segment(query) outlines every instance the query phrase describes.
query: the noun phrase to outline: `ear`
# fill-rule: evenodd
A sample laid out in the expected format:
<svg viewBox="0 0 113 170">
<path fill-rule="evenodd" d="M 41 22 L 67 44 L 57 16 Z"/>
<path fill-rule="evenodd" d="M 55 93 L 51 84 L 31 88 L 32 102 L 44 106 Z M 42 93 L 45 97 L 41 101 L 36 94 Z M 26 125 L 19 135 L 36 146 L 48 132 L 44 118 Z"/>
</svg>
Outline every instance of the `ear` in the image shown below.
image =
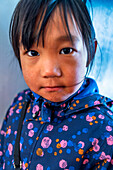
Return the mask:
<svg viewBox="0 0 113 170">
<path fill-rule="evenodd" d="M 92 60 L 94 58 L 97 48 L 97 41 L 98 40 L 94 39 L 94 49 L 95 47 L 93 56 Z M 86 67 L 88 67 L 91 61 L 91 59 L 88 60 L 90 61 L 87 61 Z"/>
</svg>

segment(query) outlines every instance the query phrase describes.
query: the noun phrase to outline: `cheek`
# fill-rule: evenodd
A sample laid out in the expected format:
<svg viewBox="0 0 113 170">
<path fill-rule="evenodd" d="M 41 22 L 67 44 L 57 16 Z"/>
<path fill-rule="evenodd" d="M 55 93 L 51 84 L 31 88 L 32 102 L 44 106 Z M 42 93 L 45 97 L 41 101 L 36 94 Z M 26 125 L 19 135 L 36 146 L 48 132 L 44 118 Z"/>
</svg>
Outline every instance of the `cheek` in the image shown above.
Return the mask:
<svg viewBox="0 0 113 170">
<path fill-rule="evenodd" d="M 68 82 L 72 83 L 73 82 L 79 82 L 83 80 L 86 73 L 86 65 L 82 62 L 77 62 L 73 61 L 72 63 L 69 63 L 65 69 L 66 70 L 65 75 L 67 78 Z"/>
<path fill-rule="evenodd" d="M 23 70 L 23 75 L 25 80 L 28 85 L 30 84 L 34 84 L 34 81 L 36 84 L 36 79 L 38 78 L 35 73 L 35 72 L 32 71 L 32 73 L 29 69 L 27 72 L 27 70 Z"/>
<path fill-rule="evenodd" d="M 23 75 L 25 79 L 33 79 L 33 78 L 35 75 L 36 69 L 35 68 L 36 66 L 34 65 L 37 65 L 32 63 L 34 62 L 29 59 L 25 59 L 27 58 L 23 56 L 19 59 L 21 59 L 21 63 Z M 35 61 L 35 63 L 36 63 L 36 62 Z"/>
<path fill-rule="evenodd" d="M 34 71 L 30 66 L 29 68 L 26 64 L 22 64 L 22 71 L 24 79 L 27 85 L 30 87 L 34 84 L 34 82 L 36 79 L 35 69 Z"/>
</svg>

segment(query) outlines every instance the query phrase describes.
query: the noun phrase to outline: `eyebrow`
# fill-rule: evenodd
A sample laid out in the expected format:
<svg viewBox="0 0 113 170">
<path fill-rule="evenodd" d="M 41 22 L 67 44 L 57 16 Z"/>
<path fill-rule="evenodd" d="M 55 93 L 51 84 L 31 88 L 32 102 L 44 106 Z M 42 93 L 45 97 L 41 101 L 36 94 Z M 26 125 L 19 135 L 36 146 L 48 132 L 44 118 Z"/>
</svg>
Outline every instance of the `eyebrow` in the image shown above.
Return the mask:
<svg viewBox="0 0 113 170">
<path fill-rule="evenodd" d="M 70 37 L 66 35 L 63 35 L 58 37 L 57 36 L 56 41 L 60 42 L 59 41 L 71 42 L 71 40 L 72 38 L 72 43 L 76 41 L 80 41 L 79 40 L 77 36 L 71 35 L 71 38 Z"/>
</svg>

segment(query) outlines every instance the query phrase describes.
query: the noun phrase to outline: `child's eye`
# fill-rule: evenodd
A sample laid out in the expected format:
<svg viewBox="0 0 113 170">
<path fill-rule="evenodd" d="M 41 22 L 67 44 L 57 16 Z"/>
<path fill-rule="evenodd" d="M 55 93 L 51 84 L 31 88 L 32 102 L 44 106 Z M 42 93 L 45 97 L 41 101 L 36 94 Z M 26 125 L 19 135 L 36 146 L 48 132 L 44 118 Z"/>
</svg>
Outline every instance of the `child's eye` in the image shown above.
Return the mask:
<svg viewBox="0 0 113 170">
<path fill-rule="evenodd" d="M 60 52 L 60 54 L 72 54 L 74 50 L 75 49 L 71 48 L 67 47 L 69 48 L 63 48 Z"/>
<path fill-rule="evenodd" d="M 35 56 L 39 56 L 40 55 L 37 51 L 33 50 L 29 50 L 31 51 L 26 52 L 28 56 L 33 57 Z"/>
</svg>

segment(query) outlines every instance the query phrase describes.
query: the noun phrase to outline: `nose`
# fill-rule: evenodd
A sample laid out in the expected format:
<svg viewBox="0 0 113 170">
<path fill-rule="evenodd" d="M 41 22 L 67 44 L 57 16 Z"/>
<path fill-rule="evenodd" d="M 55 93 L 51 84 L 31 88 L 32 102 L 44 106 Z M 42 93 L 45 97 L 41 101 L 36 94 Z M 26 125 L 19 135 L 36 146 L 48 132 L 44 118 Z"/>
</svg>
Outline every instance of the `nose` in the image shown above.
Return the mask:
<svg viewBox="0 0 113 170">
<path fill-rule="evenodd" d="M 58 62 L 58 60 L 52 57 L 47 57 L 49 58 L 44 59 L 41 64 L 41 75 L 43 78 L 47 78 L 60 77 L 62 74 L 61 70 L 60 65 Z"/>
</svg>

